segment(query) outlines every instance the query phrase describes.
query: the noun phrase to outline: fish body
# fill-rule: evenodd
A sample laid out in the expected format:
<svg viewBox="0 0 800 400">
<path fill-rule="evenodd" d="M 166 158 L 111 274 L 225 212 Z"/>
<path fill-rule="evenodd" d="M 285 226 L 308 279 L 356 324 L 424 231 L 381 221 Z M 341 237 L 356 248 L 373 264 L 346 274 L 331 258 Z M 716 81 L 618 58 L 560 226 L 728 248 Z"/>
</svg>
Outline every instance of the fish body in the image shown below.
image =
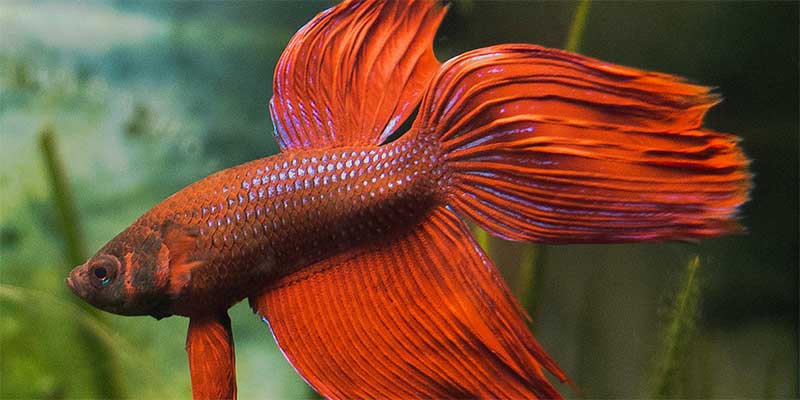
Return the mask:
<svg viewBox="0 0 800 400">
<path fill-rule="evenodd" d="M 174 314 L 189 316 L 211 309 L 225 309 L 260 290 L 268 283 L 337 252 L 343 251 L 368 239 L 414 223 L 432 207 L 443 202 L 447 177 L 440 149 L 429 141 L 410 136 L 383 146 L 346 147 L 288 152 L 245 163 L 216 173 L 190 185 L 166 199 L 145 214 L 98 252 L 116 256 L 122 261 L 118 273 L 132 277 L 121 284 L 129 299 L 139 299 L 155 307 L 146 314 L 162 317 Z M 85 293 L 92 287 L 79 277 L 88 273 L 89 264 L 72 272 L 72 281 L 87 284 L 85 289 L 73 284 L 75 290 Z M 161 266 L 157 257 L 139 261 L 130 250 L 137 248 L 150 255 L 156 247 L 162 254 Z M 134 313 L 143 314 L 139 304 L 131 306 Z M 121 312 L 117 307 L 108 311 Z"/>
<path fill-rule="evenodd" d="M 99 308 L 122 315 L 189 316 L 187 347 L 194 398 L 233 398 L 236 393 L 233 335 L 226 309 L 245 298 L 269 327 L 287 359 L 315 390 L 329 398 L 560 398 L 546 372 L 565 382 L 568 378 L 528 331 L 525 313 L 464 223 L 467 218 L 495 236 L 510 240 L 556 244 L 637 242 L 696 239 L 738 232 L 737 213 L 750 191 L 748 164 L 735 136 L 703 128 L 704 114 L 719 101 L 711 89 L 668 75 L 619 66 L 571 53 L 524 44 L 499 45 L 471 51 L 440 64 L 433 54 L 431 41 L 446 11 L 438 2 L 372 1 L 347 1 L 318 15 L 292 38 L 276 67 L 270 111 L 281 153 L 224 170 L 190 185 L 155 206 L 70 274 L 67 283 L 77 295 Z M 417 109 L 411 129 L 394 142 L 387 138 Z"/>
</svg>

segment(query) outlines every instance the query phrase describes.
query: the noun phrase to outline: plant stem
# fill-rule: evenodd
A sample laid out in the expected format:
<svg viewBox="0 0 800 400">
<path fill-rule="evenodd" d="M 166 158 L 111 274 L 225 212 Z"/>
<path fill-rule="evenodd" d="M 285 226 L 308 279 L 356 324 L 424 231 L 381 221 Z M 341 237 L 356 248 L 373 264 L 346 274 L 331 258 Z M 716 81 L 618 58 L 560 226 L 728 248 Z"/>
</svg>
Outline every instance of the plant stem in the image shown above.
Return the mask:
<svg viewBox="0 0 800 400">
<path fill-rule="evenodd" d="M 70 267 L 84 262 L 86 257 L 85 243 L 70 189 L 68 185 L 62 164 L 57 152 L 53 128 L 48 126 L 40 132 L 39 141 L 40 148 L 45 162 L 54 201 L 60 221 L 61 232 L 65 243 L 65 250 Z M 94 371 L 93 381 L 97 396 L 108 399 L 124 397 L 121 387 L 120 374 L 114 357 L 110 348 L 105 345 L 95 332 L 87 328 L 86 324 L 79 324 L 79 337 L 83 341 L 82 345 L 88 356 L 89 367 Z M 101 321 L 102 317 L 96 309 L 74 296 L 70 296 L 89 317 L 97 321 Z"/>
<path fill-rule="evenodd" d="M 516 288 L 515 293 L 520 302 L 530 315 L 532 324 L 536 322 L 538 316 L 539 302 L 537 301 L 542 274 L 542 269 L 545 252 L 545 247 L 537 244 L 526 244 L 522 249 L 519 259 L 519 263 L 517 279 L 518 284 Z"/>
<path fill-rule="evenodd" d="M 565 50 L 573 52 L 578 52 L 580 49 L 580 45 L 585 27 L 591 3 L 591 0 L 580 0 L 574 13 L 567 40 L 565 46 Z"/>
<path fill-rule="evenodd" d="M 40 132 L 40 147 L 44 157 L 52 190 L 53 199 L 58 213 L 68 261 L 73 266 L 84 262 L 86 257 L 84 240 L 72 197 L 67 184 L 56 149 L 54 134 L 52 127 L 47 126 Z"/>
<path fill-rule="evenodd" d="M 491 255 L 490 254 L 490 237 L 487 232 L 478 226 L 473 224 L 472 231 L 476 241 L 479 245 L 484 251 L 487 256 Z"/>
<path fill-rule="evenodd" d="M 664 339 L 663 346 L 654 381 L 653 397 L 684 397 L 685 393 L 681 393 L 679 378 L 679 372 L 689 348 L 696 325 L 698 303 L 700 294 L 700 288 L 697 277 L 697 271 L 700 265 L 700 257 L 694 257 L 687 266 L 687 272 L 684 285 L 678 295 L 668 323 L 663 335 Z"/>
</svg>

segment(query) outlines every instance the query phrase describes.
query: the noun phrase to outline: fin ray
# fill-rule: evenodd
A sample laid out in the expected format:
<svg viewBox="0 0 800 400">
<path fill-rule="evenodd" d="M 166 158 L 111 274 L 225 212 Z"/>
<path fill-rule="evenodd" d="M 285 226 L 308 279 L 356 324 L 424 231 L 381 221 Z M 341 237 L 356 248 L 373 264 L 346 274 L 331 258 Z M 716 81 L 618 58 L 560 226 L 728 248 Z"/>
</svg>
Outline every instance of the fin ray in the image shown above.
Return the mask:
<svg viewBox="0 0 800 400">
<path fill-rule="evenodd" d="M 671 240 L 706 237 L 741 231 L 736 221 L 740 205 L 747 200 L 750 184 L 747 160 L 734 136 L 702 128 L 704 114 L 720 100 L 708 87 L 690 84 L 674 76 L 613 65 L 572 53 L 519 43 L 488 47 L 465 53 L 446 62 L 432 81 L 411 131 L 418 135 L 428 135 L 439 142 L 452 178 L 447 202 L 496 236 L 511 240 L 553 243 L 591 243 Z"/>
<path fill-rule="evenodd" d="M 463 223 L 449 210 L 438 208 L 414 228 L 366 244 L 318 263 L 285 278 L 250 300 L 255 312 L 268 319 L 274 335 L 288 359 L 303 377 L 325 397 L 336 398 L 558 398 L 558 393 L 544 376 L 545 368 L 564 381 L 566 376 L 545 353 L 529 332 L 520 307 L 488 258 L 481 252 Z"/>
<path fill-rule="evenodd" d="M 230 321 L 228 314 L 224 311 L 216 315 L 190 317 L 186 343 L 186 349 L 189 360 L 193 399 L 236 399 L 235 353 Z"/>
<path fill-rule="evenodd" d="M 275 128 L 275 136 L 282 150 L 333 147 L 348 145 L 377 145 L 393 133 L 412 112 L 420 100 L 425 88 L 439 66 L 432 49 L 433 37 L 447 9 L 434 1 L 393 1 L 357 0 L 344 2 L 318 15 L 292 38 L 276 66 L 270 110 Z"/>
</svg>

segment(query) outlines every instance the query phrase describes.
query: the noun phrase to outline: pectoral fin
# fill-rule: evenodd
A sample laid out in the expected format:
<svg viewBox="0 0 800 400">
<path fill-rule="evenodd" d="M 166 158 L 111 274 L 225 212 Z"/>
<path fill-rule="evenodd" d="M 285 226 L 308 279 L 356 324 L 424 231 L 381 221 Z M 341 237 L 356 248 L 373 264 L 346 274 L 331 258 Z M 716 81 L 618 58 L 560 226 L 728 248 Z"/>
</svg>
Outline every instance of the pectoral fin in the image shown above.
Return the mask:
<svg viewBox="0 0 800 400">
<path fill-rule="evenodd" d="M 192 271 L 197 267 L 204 264 L 204 258 L 198 249 L 197 242 L 199 235 L 199 229 L 172 222 L 166 222 L 161 229 L 161 233 L 163 242 L 167 249 L 169 258 L 169 283 L 168 292 L 174 296 L 178 296 L 183 288 L 190 282 Z"/>
</svg>

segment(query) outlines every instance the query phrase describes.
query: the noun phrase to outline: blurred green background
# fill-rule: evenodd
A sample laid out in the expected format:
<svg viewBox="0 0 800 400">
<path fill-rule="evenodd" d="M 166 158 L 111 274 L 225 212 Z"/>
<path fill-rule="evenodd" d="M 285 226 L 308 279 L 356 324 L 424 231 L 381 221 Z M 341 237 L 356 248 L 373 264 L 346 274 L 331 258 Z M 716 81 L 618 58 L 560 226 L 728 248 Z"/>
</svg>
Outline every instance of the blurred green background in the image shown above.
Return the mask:
<svg viewBox="0 0 800 400">
<path fill-rule="evenodd" d="M 211 3 L 207 2 L 0 2 L 0 398 L 89 398 L 111 393 L 137 398 L 188 398 L 190 390 L 184 347 L 186 318 L 125 317 L 87 312 L 69 293 L 63 281 L 72 264 L 61 215 L 40 142 L 41 132 L 50 131 L 66 185 L 72 189 L 78 222 L 69 224 L 84 234 L 83 252 L 92 253 L 164 197 L 211 172 L 277 152 L 267 110 L 274 64 L 294 31 L 331 3 L 273 2 Z M 492 239 L 486 245 L 508 281 L 534 316 L 533 332 L 581 390 L 579 395 L 563 384 L 559 390 L 572 397 L 798 397 L 798 2 L 760 3 L 601 3 L 591 5 L 579 52 L 616 63 L 677 74 L 719 88 L 725 99 L 707 118 L 707 127 L 740 135 L 756 176 L 752 199 L 741 211 L 749 234 L 688 243 L 528 247 Z M 498 43 L 525 42 L 563 48 L 576 2 L 454 2 L 438 34 L 435 53 L 443 60 L 469 49 Z M 283 358 L 265 325 L 243 303 L 232 309 L 240 398 L 308 398 L 314 396 Z M 108 364 L 120 372 L 116 377 L 102 375 Z M 686 270 L 697 255 L 700 263 Z"/>
</svg>

